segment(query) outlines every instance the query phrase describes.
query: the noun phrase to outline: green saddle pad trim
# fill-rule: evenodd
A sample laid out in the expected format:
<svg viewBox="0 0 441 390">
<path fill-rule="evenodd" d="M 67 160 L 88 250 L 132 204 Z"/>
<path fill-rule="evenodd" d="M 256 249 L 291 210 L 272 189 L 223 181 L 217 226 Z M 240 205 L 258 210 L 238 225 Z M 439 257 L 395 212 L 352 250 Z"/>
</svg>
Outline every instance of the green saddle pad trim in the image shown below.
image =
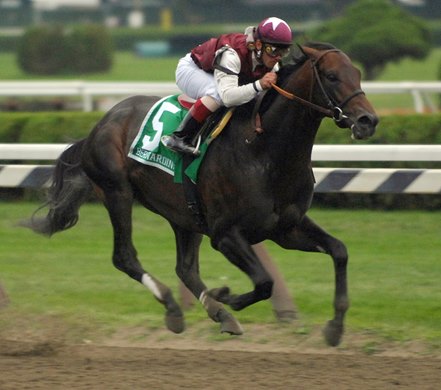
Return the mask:
<svg viewBox="0 0 441 390">
<path fill-rule="evenodd" d="M 162 136 L 171 134 L 179 125 L 188 112 L 178 101 L 178 95 L 172 95 L 164 98 L 155 103 L 146 115 L 137 135 L 132 144 L 129 151 L 128 156 L 133 159 L 143 164 L 153 166 L 173 176 L 176 183 L 182 183 L 182 155 L 174 152 L 165 147 L 160 141 Z M 196 182 L 199 168 L 208 147 L 207 141 L 200 145 L 200 154 L 187 168 L 184 173 L 194 182 Z"/>
</svg>

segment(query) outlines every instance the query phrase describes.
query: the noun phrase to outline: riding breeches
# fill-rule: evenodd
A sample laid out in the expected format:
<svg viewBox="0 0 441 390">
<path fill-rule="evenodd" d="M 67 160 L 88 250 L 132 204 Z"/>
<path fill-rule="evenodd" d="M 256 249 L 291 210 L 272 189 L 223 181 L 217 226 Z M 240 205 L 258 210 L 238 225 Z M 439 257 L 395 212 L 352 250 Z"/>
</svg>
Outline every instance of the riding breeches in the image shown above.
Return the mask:
<svg viewBox="0 0 441 390">
<path fill-rule="evenodd" d="M 219 106 L 223 104 L 217 90 L 213 74 L 206 72 L 198 67 L 194 62 L 189 53 L 186 56 L 180 59 L 176 71 L 176 82 L 181 91 L 193 99 L 198 99 L 205 96 L 209 96 L 218 102 Z"/>
</svg>

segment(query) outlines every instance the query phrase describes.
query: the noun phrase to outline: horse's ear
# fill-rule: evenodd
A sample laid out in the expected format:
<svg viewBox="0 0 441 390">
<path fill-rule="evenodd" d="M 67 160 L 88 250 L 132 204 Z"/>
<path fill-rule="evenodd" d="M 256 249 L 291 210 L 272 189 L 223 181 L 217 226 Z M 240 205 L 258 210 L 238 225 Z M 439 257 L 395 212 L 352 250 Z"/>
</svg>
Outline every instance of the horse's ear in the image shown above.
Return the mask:
<svg viewBox="0 0 441 390">
<path fill-rule="evenodd" d="M 297 43 L 296 42 L 296 47 L 293 51 L 291 55 L 292 62 L 298 64 L 302 63 L 309 57 L 307 53 L 305 52 L 304 47 Z"/>
<path fill-rule="evenodd" d="M 302 53 L 306 56 L 307 55 L 304 50 L 303 48 L 304 47 L 299 44 L 297 42 L 296 45 L 301 52 Z"/>
</svg>

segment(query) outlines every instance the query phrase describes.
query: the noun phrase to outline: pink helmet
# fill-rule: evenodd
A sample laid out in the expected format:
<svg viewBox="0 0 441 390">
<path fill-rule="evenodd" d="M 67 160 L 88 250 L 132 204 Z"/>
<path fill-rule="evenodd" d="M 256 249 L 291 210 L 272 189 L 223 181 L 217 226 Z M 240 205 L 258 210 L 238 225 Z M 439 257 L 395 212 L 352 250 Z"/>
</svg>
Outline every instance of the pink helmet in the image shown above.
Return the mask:
<svg viewBox="0 0 441 390">
<path fill-rule="evenodd" d="M 278 45 L 288 46 L 292 44 L 292 33 L 291 29 L 287 23 L 281 19 L 276 17 L 270 17 L 265 19 L 258 25 L 257 30 L 257 34 L 256 38 L 261 40 L 263 42 Z"/>
</svg>

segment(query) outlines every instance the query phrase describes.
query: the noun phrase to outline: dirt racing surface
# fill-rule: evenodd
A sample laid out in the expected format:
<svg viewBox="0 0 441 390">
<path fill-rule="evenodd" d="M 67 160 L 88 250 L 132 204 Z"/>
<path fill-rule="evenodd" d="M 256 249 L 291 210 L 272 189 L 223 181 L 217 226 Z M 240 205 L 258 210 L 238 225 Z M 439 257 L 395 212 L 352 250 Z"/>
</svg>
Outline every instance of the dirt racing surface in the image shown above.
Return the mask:
<svg viewBox="0 0 441 390">
<path fill-rule="evenodd" d="M 373 353 L 360 350 L 350 336 L 344 348 L 330 348 L 323 345 L 321 341 L 296 339 L 284 340 L 277 334 L 278 343 L 269 341 L 257 343 L 246 341 L 261 337 L 265 327 L 248 330 L 251 336 L 243 342 L 234 337 L 224 342 L 202 341 L 194 334 L 186 337 L 159 333 L 154 336 L 128 338 L 123 333 L 106 342 L 98 344 L 89 340 L 76 344 L 67 344 L 59 339 L 25 341 L 6 339 L 0 334 L 0 390 L 34 389 L 224 389 L 402 389 L 439 389 L 441 381 L 441 356 L 411 349 L 401 350 L 394 348 L 383 347 Z"/>
</svg>

